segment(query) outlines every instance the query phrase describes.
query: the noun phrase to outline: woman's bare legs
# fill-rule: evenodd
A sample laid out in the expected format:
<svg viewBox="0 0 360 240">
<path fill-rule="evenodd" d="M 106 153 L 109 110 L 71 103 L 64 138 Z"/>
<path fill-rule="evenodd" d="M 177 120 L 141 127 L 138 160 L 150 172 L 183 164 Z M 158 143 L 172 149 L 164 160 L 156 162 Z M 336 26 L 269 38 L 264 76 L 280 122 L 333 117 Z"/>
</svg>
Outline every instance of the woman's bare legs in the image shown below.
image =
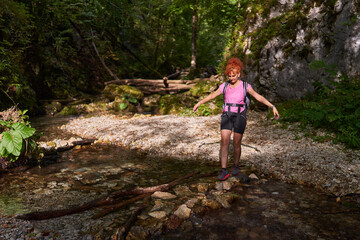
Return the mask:
<svg viewBox="0 0 360 240">
<path fill-rule="evenodd" d="M 230 138 L 232 131 L 230 130 L 225 129 L 221 130 L 221 151 L 220 149 L 221 157 L 221 166 L 222 168 L 226 168 L 227 164 L 228 157 L 229 151 Z"/>
<path fill-rule="evenodd" d="M 233 139 L 234 155 L 234 160 L 236 166 L 237 164 L 238 166 L 239 162 L 241 155 L 241 143 L 243 135 L 243 134 L 238 133 L 234 133 Z"/>
</svg>

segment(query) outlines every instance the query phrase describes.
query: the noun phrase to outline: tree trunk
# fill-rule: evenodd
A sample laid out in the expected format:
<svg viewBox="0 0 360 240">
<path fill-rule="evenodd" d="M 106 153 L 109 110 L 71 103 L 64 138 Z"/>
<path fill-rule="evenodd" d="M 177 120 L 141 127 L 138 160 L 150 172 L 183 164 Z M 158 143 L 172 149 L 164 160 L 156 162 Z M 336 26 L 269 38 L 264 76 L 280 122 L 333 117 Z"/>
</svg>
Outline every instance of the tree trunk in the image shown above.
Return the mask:
<svg viewBox="0 0 360 240">
<path fill-rule="evenodd" d="M 191 60 L 191 68 L 194 69 L 196 68 L 196 48 L 197 44 L 198 26 L 197 28 L 198 22 L 198 5 L 196 4 L 195 3 L 194 7 L 192 19 L 192 51 Z"/>
</svg>

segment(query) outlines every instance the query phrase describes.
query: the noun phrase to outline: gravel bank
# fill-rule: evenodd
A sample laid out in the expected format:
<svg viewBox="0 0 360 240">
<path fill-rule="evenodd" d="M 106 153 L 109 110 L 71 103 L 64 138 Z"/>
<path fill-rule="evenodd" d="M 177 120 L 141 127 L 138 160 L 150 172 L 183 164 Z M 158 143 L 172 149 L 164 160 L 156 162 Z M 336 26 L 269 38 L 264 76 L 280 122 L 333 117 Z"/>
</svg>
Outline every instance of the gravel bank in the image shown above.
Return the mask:
<svg viewBox="0 0 360 240">
<path fill-rule="evenodd" d="M 256 147 L 259 151 L 245 146 L 242 149 L 242 162 L 248 165 L 254 166 L 264 173 L 269 174 L 288 182 L 296 182 L 313 186 L 339 196 L 355 193 L 360 194 L 360 151 L 346 149 L 341 145 L 336 145 L 330 142 L 318 143 L 307 137 L 302 137 L 300 132 L 292 131 L 296 126 L 290 126 L 286 129 L 281 128 L 280 124 L 274 124 L 266 118 L 266 113 L 252 111 L 248 112 L 248 124 L 242 143 Z M 162 156 L 171 156 L 181 159 L 190 158 L 202 160 L 219 161 L 220 140 L 219 127 L 220 115 L 207 117 L 188 117 L 171 115 L 159 116 L 136 115 L 130 118 L 111 115 L 104 115 L 99 117 L 83 118 L 74 119 L 60 128 L 85 138 L 97 138 L 101 142 L 106 142 Z"/>
</svg>

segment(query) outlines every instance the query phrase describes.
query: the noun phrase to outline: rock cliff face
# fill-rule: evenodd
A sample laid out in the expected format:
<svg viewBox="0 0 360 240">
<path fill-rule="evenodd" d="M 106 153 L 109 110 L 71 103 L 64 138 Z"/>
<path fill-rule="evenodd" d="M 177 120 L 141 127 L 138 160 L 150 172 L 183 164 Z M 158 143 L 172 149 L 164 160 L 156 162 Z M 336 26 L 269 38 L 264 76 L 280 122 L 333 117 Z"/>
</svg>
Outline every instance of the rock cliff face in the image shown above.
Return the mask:
<svg viewBox="0 0 360 240">
<path fill-rule="evenodd" d="M 272 0 L 272 1 L 253 3 L 246 6 L 243 15 L 245 20 L 237 29 L 235 40 L 230 48 L 231 54 L 240 56 L 245 62 L 247 67 L 246 74 L 249 82 L 253 84 L 258 91 L 272 101 L 299 98 L 314 90 L 312 83 L 317 80 L 324 82 L 329 80 L 329 71 L 310 69 L 309 64 L 317 61 L 329 69 L 334 70 L 339 74 L 345 74 L 352 78 L 360 79 L 360 0 L 330 0 L 326 1 L 314 0 L 297 1 L 291 0 Z"/>
</svg>

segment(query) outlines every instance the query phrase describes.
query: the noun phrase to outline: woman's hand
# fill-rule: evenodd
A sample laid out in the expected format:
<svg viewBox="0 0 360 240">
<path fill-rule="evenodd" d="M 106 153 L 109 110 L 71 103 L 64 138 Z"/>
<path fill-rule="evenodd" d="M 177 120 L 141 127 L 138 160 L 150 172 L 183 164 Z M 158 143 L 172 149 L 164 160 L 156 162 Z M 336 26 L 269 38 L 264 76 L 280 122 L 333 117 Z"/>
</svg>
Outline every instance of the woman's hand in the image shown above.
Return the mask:
<svg viewBox="0 0 360 240">
<path fill-rule="evenodd" d="M 198 109 L 201 104 L 199 101 L 193 108 L 193 112 L 196 113 Z"/>
<path fill-rule="evenodd" d="M 272 110 L 273 108 L 274 117 L 277 119 L 279 119 L 280 115 L 279 115 L 278 111 L 274 105 L 273 107 Z"/>
</svg>

